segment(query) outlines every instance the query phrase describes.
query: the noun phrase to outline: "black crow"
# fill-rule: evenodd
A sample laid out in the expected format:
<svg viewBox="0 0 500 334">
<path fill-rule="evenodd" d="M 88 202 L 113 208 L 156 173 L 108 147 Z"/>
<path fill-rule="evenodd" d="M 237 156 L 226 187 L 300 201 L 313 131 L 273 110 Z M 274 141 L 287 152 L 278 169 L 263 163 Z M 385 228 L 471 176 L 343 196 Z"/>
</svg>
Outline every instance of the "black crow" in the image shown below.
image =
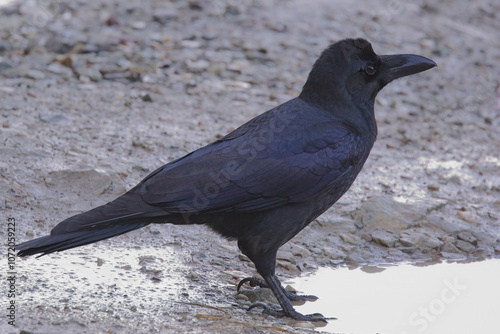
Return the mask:
<svg viewBox="0 0 500 334">
<path fill-rule="evenodd" d="M 238 289 L 246 282 L 271 289 L 281 306 L 282 310 L 275 310 L 261 303 L 256 303 L 250 307 L 264 307 L 264 312 L 278 317 L 284 316 L 303 321 L 326 321 L 321 314 L 303 315 L 294 310 L 289 300 L 308 300 L 316 297 L 295 295 L 284 289 L 275 274 L 275 266 L 277 250 L 338 200 L 349 188 L 362 168 L 376 139 L 377 129 L 374 113 L 374 103 L 377 93 L 386 85 L 396 79 L 421 72 L 436 66 L 433 61 L 422 56 L 405 54 L 377 56 L 369 42 L 363 39 L 346 39 L 328 46 L 315 63 L 299 96 L 256 117 L 222 138 L 154 171 L 132 189 L 112 202 L 66 219 L 57 225 L 49 235 L 18 245 L 20 257 L 40 253 L 47 254 L 84 245 L 115 236 L 155 223 L 190 224 L 205 224 L 228 239 L 237 240 L 239 248 L 254 264 L 262 278 L 247 278 L 240 282 Z"/>
</svg>

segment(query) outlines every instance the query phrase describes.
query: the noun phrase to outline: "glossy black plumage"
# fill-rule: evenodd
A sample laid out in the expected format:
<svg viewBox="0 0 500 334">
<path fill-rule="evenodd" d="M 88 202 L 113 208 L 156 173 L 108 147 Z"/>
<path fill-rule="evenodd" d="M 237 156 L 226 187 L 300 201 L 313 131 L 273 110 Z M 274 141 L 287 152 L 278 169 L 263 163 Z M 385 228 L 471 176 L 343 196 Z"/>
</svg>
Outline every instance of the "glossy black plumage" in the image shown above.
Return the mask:
<svg viewBox="0 0 500 334">
<path fill-rule="evenodd" d="M 321 317 L 301 315 L 294 310 L 288 300 L 296 298 L 284 291 L 274 273 L 277 249 L 281 246 L 337 201 L 349 188 L 362 168 L 376 139 L 377 131 L 373 107 L 376 94 L 393 79 L 420 72 L 436 65 L 427 58 L 412 55 L 376 56 L 367 40 L 349 39 L 334 44 L 325 50 L 314 65 L 302 92 L 299 96 L 256 117 L 224 137 L 156 170 L 128 192 L 114 201 L 84 213 L 68 218 L 53 229 L 51 235 L 23 243 L 18 246 L 20 256 L 42 253 L 46 254 L 79 246 L 128 232 L 152 223 L 195 224 L 206 224 L 227 238 L 237 240 L 240 250 L 251 259 L 264 280 L 259 283 L 272 289 L 283 309 L 278 311 L 265 307 L 266 312 L 278 316 L 284 315 L 300 320 L 325 320 Z"/>
</svg>

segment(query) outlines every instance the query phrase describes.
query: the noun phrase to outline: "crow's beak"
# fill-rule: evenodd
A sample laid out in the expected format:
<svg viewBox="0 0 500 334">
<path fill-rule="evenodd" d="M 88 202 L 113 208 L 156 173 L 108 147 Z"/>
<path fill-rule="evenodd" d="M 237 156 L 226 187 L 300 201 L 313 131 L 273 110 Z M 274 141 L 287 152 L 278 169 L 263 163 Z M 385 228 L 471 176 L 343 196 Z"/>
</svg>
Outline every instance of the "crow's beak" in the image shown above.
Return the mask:
<svg viewBox="0 0 500 334">
<path fill-rule="evenodd" d="M 425 71 L 438 65 L 432 60 L 422 56 L 410 54 L 400 54 L 398 55 L 386 55 L 380 56 L 382 62 L 385 66 L 387 70 L 386 84 L 396 79 L 406 76 L 414 74 Z"/>
</svg>

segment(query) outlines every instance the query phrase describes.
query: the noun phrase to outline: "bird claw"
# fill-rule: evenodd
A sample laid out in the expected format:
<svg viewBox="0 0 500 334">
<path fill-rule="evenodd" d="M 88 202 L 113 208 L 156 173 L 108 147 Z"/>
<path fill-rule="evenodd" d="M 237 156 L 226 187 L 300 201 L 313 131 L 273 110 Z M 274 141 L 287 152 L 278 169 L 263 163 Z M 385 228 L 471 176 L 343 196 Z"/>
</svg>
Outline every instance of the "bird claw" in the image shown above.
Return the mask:
<svg viewBox="0 0 500 334">
<path fill-rule="evenodd" d="M 282 287 L 282 290 L 290 301 L 297 302 L 301 302 L 314 301 L 318 299 L 318 297 L 313 295 L 299 295 Z M 248 277 L 243 279 L 238 283 L 237 287 L 237 291 L 239 291 L 241 287 L 244 283 L 248 282 L 251 287 L 269 288 L 268 284 L 262 279 L 255 277 Z"/>
<path fill-rule="evenodd" d="M 263 308 L 262 314 L 266 314 L 278 318 L 289 317 L 297 321 L 307 321 L 316 322 L 327 323 L 327 319 L 335 320 L 337 318 L 325 318 L 322 314 L 318 313 L 311 314 L 307 315 L 304 315 L 300 313 L 295 311 L 288 315 L 282 310 L 278 310 L 274 309 L 263 303 L 259 302 L 253 304 L 246 310 L 249 311 L 254 308 L 259 307 Z"/>
<path fill-rule="evenodd" d="M 246 277 L 239 282 L 237 287 L 237 291 L 239 291 L 241 287 L 244 283 L 249 282 L 250 287 L 254 287 L 258 286 L 262 288 L 269 288 L 269 287 L 265 281 L 259 278 L 253 277 Z"/>
<path fill-rule="evenodd" d="M 317 296 L 311 295 L 299 295 L 294 292 L 288 291 L 290 290 L 283 289 L 287 298 L 291 301 L 296 302 L 302 302 L 315 301 L 319 298 Z"/>
</svg>

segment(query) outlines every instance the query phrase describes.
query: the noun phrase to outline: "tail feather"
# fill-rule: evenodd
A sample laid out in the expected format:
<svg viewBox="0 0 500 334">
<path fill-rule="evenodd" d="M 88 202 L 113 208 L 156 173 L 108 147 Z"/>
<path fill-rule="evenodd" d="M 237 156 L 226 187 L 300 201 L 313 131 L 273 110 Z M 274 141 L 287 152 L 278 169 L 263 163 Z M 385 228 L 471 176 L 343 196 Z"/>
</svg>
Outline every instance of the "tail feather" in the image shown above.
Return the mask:
<svg viewBox="0 0 500 334">
<path fill-rule="evenodd" d="M 137 223 L 135 224 L 119 225 L 91 230 L 87 230 L 61 234 L 50 235 L 42 237 L 19 244 L 16 248 L 19 250 L 18 255 L 22 257 L 42 253 L 41 256 L 55 252 L 70 249 L 76 247 L 85 245 L 126 233 L 133 230 L 143 227 L 150 223 Z"/>
<path fill-rule="evenodd" d="M 61 251 L 95 242 L 126 233 L 155 222 L 164 222 L 165 216 L 169 214 L 157 207 L 150 206 L 142 200 L 134 188 L 130 191 L 122 196 L 111 202 L 88 211 L 68 218 L 63 221 L 53 228 L 50 235 L 25 242 L 17 246 L 19 256 L 26 256 L 41 253 L 44 255 L 58 251 Z"/>
</svg>

